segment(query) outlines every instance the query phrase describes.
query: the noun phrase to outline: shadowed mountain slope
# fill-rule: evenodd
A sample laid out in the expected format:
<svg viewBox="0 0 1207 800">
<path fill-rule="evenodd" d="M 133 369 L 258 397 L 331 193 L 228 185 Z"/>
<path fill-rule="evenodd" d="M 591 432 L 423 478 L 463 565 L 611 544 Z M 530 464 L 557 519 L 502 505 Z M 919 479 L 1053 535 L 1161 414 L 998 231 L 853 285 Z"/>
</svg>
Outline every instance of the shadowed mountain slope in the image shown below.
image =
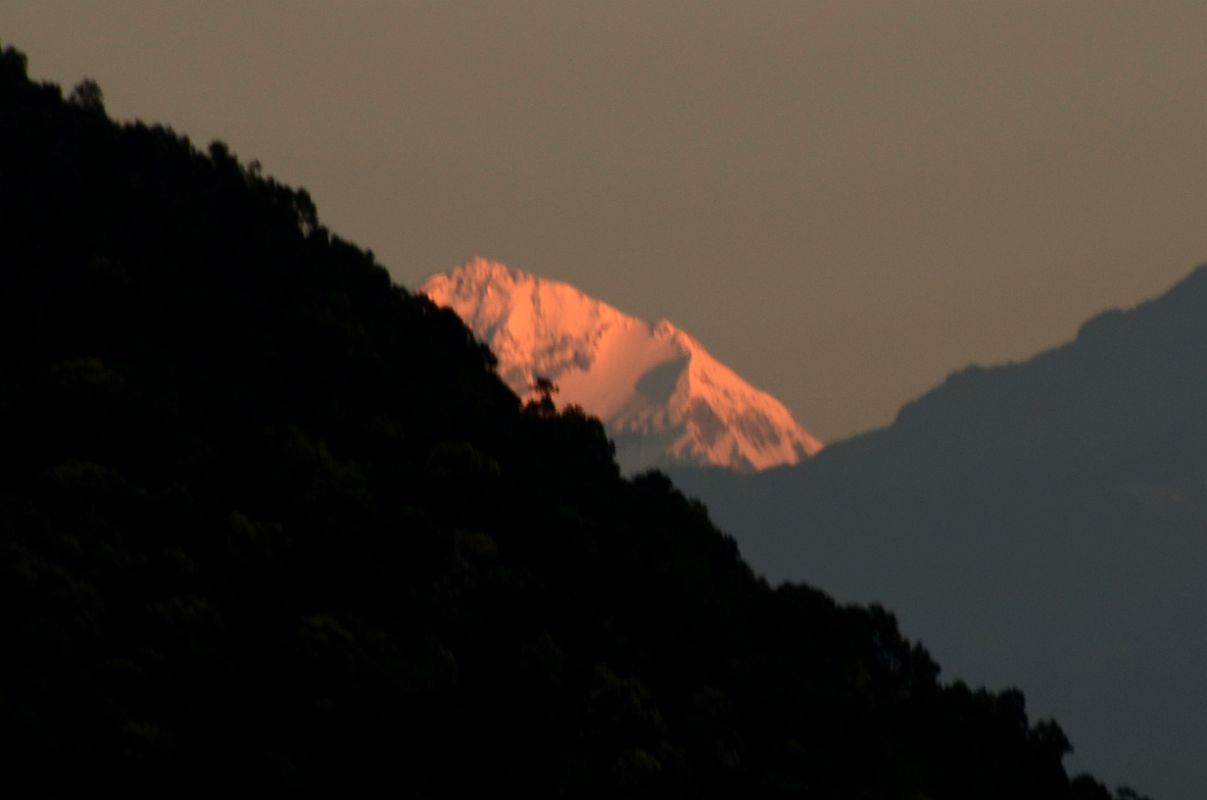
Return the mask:
<svg viewBox="0 0 1207 800">
<path fill-rule="evenodd" d="M 1189 800 L 1207 791 L 1207 691 L 1201 678 L 1207 659 L 1207 302 L 1207 267 L 1201 267 L 1165 295 L 1129 311 L 1110 310 L 1084 324 L 1075 341 L 1020 364 L 964 370 L 902 410 L 892 426 L 831 446 L 810 463 L 743 479 L 717 473 L 675 474 L 680 485 L 706 500 L 722 528 L 734 534 L 753 568 L 774 579 L 807 580 L 848 601 L 883 602 L 898 611 L 906 625 L 944 653 L 955 673 L 1023 687 L 1040 708 L 1067 723 L 1085 758 L 1078 763 L 1141 783 L 1161 797 Z"/>
<path fill-rule="evenodd" d="M 899 634 L 892 616 L 881 608 L 843 607 L 804 585 L 773 589 L 753 576 L 730 540 L 658 473 L 623 481 L 599 421 L 539 401 L 523 406 L 493 371 L 493 359 L 454 315 L 395 286 L 371 256 L 327 232 L 305 193 L 263 177 L 215 143 L 205 155 L 165 128 L 111 123 L 95 85 L 82 85 L 66 102 L 57 87 L 29 82 L 20 52 L 0 49 L 0 677 L 1 785 L 6 796 L 212 796 L 232 789 L 256 795 L 627 797 L 1107 798 L 1092 779 L 1068 780 L 1061 761 L 1068 744 L 1054 722 L 1028 723 L 1021 694 L 941 684 L 931 657 Z"/>
</svg>

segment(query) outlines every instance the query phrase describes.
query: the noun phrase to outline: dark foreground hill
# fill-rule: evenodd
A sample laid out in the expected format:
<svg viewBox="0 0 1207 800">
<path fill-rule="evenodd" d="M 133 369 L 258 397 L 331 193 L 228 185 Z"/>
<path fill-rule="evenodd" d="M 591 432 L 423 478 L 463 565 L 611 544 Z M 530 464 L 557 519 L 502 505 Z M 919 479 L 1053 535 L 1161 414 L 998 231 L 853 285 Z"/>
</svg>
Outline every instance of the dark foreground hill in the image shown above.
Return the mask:
<svg viewBox="0 0 1207 800">
<path fill-rule="evenodd" d="M 0 57 L 0 748 L 5 796 L 296 794 L 384 793 L 388 796 L 992 798 L 1107 798 L 1094 780 L 1068 781 L 1061 761 L 1069 745 L 1055 723 L 1028 724 L 1022 696 L 940 684 L 937 665 L 879 608 L 843 607 L 804 585 L 769 588 L 739 558 L 734 544 L 659 474 L 622 481 L 599 422 L 540 401 L 523 406 L 494 375 L 491 357 L 453 316 L 393 285 L 371 257 L 321 227 L 307 195 L 260 176 L 216 143 L 205 155 L 165 128 L 108 121 L 96 86 L 83 84 L 65 101 L 57 87 L 29 82 L 23 56 L 8 48 Z"/>
<path fill-rule="evenodd" d="M 1129 311 L 1109 311 L 1084 324 L 1075 341 L 1021 364 L 964 370 L 904 409 L 891 427 L 836 445 L 801 467 L 739 479 L 720 474 L 678 475 L 680 484 L 707 501 L 721 527 L 733 533 L 755 569 L 772 578 L 806 580 L 848 601 L 884 603 L 899 613 L 904 625 L 938 650 L 955 673 L 1002 685 L 1021 685 L 1036 708 L 1060 718 L 1086 758 L 1078 763 L 1139 783 L 1167 800 L 1195 800 L 1207 794 L 1207 508 L 1207 267 L 1201 267 L 1163 296 Z"/>
</svg>

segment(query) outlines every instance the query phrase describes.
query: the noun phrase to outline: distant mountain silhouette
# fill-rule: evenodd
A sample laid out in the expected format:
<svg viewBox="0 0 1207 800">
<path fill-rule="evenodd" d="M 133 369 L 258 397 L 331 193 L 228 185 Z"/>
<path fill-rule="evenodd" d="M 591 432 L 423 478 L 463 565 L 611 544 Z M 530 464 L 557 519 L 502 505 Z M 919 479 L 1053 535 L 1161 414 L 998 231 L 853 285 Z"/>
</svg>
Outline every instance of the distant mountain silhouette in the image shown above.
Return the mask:
<svg viewBox="0 0 1207 800">
<path fill-rule="evenodd" d="M 733 534 L 754 568 L 773 579 L 807 580 L 848 601 L 883 602 L 899 612 L 904 628 L 940 649 L 953 673 L 1022 687 L 1040 708 L 1066 722 L 1084 757 L 1079 763 L 1139 783 L 1166 800 L 1193 800 L 1207 789 L 1207 536 L 1207 267 L 1201 267 L 1165 295 L 1129 311 L 1110 310 L 1086 322 L 1074 341 L 1020 364 L 963 370 L 901 411 L 892 426 L 832 445 L 808 463 L 757 475 L 736 477 L 718 472 L 674 472 L 678 484 L 707 501 L 719 526 Z"/>
</svg>

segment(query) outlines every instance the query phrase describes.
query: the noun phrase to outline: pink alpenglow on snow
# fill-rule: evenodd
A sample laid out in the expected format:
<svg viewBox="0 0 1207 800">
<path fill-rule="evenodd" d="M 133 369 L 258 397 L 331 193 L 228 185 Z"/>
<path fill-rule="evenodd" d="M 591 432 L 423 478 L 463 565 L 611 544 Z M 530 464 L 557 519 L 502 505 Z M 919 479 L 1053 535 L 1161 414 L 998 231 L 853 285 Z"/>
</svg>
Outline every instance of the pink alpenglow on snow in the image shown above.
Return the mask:
<svg viewBox="0 0 1207 800">
<path fill-rule="evenodd" d="M 527 396 L 537 376 L 547 378 L 559 385 L 558 404 L 575 404 L 602 420 L 616 444 L 618 461 L 626 471 L 679 465 L 714 466 L 747 472 L 796 463 L 818 452 L 823 444 L 801 427 L 781 402 L 750 385 L 710 355 L 695 339 L 665 320 L 652 324 L 625 314 L 567 284 L 545 279 L 480 258 L 447 273 L 431 277 L 418 289 L 437 304 L 452 308 L 497 357 L 499 375 L 519 396 Z"/>
</svg>

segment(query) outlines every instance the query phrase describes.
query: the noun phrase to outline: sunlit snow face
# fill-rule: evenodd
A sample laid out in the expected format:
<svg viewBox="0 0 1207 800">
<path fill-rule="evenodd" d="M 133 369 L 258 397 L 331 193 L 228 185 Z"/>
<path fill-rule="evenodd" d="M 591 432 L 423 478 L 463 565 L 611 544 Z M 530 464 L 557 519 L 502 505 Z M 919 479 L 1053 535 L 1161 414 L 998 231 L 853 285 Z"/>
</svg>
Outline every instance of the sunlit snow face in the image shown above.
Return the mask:
<svg viewBox="0 0 1207 800">
<path fill-rule="evenodd" d="M 499 374 L 518 395 L 525 396 L 538 376 L 558 383 L 560 403 L 578 405 L 603 420 L 616 441 L 618 458 L 627 471 L 678 463 L 717 466 L 746 471 L 794 463 L 821 449 L 821 443 L 804 430 L 778 400 L 753 387 L 712 357 L 697 341 L 664 319 L 654 325 L 625 314 L 567 284 L 540 278 L 484 259 L 476 259 L 448 274 L 433 276 L 420 289 L 437 303 L 452 308 L 499 357 Z"/>
</svg>

